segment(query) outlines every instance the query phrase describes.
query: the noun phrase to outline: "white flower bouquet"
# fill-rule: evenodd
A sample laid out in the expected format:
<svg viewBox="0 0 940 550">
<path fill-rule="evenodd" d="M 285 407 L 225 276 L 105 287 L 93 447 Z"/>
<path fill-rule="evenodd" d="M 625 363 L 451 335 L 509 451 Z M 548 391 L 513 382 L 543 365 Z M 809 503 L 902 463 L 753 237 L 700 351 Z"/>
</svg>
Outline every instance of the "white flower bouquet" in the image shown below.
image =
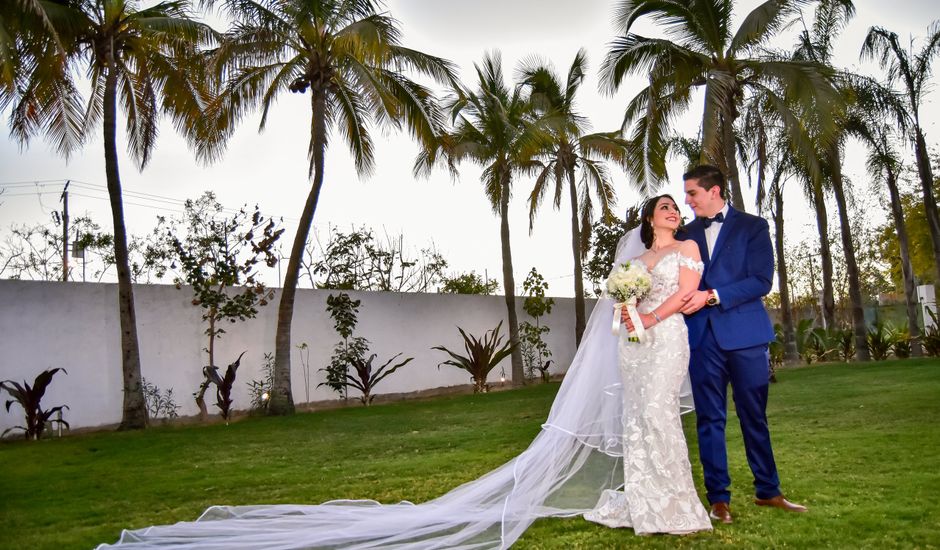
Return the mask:
<svg viewBox="0 0 940 550">
<path fill-rule="evenodd" d="M 636 308 L 637 303 L 649 294 L 651 287 L 651 277 L 645 266 L 636 261 L 623 263 L 614 269 L 605 283 L 606 292 L 607 296 L 615 300 L 612 330 L 614 334 L 619 334 L 622 312 L 625 307 L 636 330 L 629 333 L 629 340 L 639 342 L 645 340 L 645 331 Z"/>
</svg>

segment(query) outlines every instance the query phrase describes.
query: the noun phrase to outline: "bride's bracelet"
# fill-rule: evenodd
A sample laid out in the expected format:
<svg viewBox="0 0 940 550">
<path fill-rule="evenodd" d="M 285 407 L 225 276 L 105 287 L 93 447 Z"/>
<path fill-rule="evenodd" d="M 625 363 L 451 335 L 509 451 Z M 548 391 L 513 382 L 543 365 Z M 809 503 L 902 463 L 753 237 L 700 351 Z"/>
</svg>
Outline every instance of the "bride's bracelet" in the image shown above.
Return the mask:
<svg viewBox="0 0 940 550">
<path fill-rule="evenodd" d="M 662 320 L 655 310 L 654 309 L 651 313 L 658 324 L 662 322 Z"/>
</svg>

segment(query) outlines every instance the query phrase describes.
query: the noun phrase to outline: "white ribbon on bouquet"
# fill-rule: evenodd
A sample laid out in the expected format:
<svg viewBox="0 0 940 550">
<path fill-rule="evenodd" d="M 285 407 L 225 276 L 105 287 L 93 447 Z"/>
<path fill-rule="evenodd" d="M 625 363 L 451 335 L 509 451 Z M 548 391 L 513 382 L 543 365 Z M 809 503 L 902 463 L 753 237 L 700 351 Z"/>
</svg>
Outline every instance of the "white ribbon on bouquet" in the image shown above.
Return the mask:
<svg viewBox="0 0 940 550">
<path fill-rule="evenodd" d="M 622 324 L 622 313 L 625 307 L 629 318 L 634 327 L 634 331 L 628 333 L 630 339 L 641 343 L 646 341 L 646 331 L 642 324 L 642 320 L 639 313 L 636 308 L 637 301 L 635 297 L 625 302 L 619 302 L 614 304 L 614 315 L 612 325 L 612 334 L 619 335 L 620 328 Z"/>
</svg>

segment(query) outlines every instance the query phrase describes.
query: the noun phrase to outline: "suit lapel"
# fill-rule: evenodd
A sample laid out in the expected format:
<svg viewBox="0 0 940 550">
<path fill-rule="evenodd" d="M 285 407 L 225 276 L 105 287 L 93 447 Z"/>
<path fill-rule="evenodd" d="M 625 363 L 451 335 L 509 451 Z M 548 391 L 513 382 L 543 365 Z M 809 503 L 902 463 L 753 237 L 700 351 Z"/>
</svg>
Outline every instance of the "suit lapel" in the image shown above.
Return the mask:
<svg viewBox="0 0 940 550">
<path fill-rule="evenodd" d="M 714 246 L 712 255 L 711 256 L 711 261 L 714 261 L 715 259 L 721 252 L 728 239 L 739 216 L 736 210 L 729 205 L 728 214 L 723 222 Z"/>
</svg>

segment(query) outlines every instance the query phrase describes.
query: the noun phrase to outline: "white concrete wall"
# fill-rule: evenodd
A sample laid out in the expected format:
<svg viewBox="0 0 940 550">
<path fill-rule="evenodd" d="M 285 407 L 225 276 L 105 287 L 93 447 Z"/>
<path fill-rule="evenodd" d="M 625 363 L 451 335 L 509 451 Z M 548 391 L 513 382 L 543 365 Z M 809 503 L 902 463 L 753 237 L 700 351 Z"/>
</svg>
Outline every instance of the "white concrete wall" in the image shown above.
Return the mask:
<svg viewBox="0 0 940 550">
<path fill-rule="evenodd" d="M 117 423 L 121 420 L 122 388 L 120 339 L 116 284 L 0 280 L 0 380 L 32 381 L 44 368 L 63 367 L 69 374 L 57 373 L 43 400 L 44 406 L 69 405 L 64 418 L 75 428 Z M 380 383 L 375 394 L 394 393 L 465 384 L 470 382 L 467 372 L 451 367 L 436 368 L 446 356 L 430 348 L 441 344 L 455 351 L 464 349 L 457 325 L 477 337 L 506 318 L 504 296 L 349 292 L 352 297 L 362 301 L 356 335 L 370 339 L 378 366 L 399 351 L 416 359 Z M 192 305 L 190 289 L 163 285 L 134 285 L 143 377 L 162 389 L 173 388 L 181 416 L 198 413 L 191 395 L 202 381 L 201 366 L 207 363 L 202 309 Z M 225 366 L 245 350 L 234 393 L 235 409 L 249 409 L 248 381 L 260 378 L 264 352 L 273 352 L 278 295 L 255 319 L 225 326 L 227 333 L 216 343 L 216 365 Z M 325 380 L 325 373 L 316 371 L 328 364 L 332 348 L 340 340 L 326 311 L 326 298 L 333 290 L 298 290 L 292 332 L 294 345 L 308 343 L 311 367 L 310 402 L 334 399 L 338 394 L 315 386 Z M 574 299 L 556 298 L 553 313 L 542 321 L 552 328 L 546 339 L 554 357 L 553 373 L 566 369 L 574 353 Z M 292 387 L 295 404 L 307 401 L 299 349 L 292 354 Z M 14 404 L 9 413 L 0 407 L 0 431 L 22 423 L 22 410 Z M 207 400 L 211 414 L 217 412 L 211 390 Z M 528 318 L 518 299 L 519 323 Z M 490 373 L 490 381 L 499 381 L 500 367 Z M 511 375 L 509 358 L 500 365 Z M 501 332 L 509 339 L 505 320 Z M 588 301 L 588 316 L 595 302 Z M 9 397 L 2 391 L 0 403 Z"/>
</svg>

